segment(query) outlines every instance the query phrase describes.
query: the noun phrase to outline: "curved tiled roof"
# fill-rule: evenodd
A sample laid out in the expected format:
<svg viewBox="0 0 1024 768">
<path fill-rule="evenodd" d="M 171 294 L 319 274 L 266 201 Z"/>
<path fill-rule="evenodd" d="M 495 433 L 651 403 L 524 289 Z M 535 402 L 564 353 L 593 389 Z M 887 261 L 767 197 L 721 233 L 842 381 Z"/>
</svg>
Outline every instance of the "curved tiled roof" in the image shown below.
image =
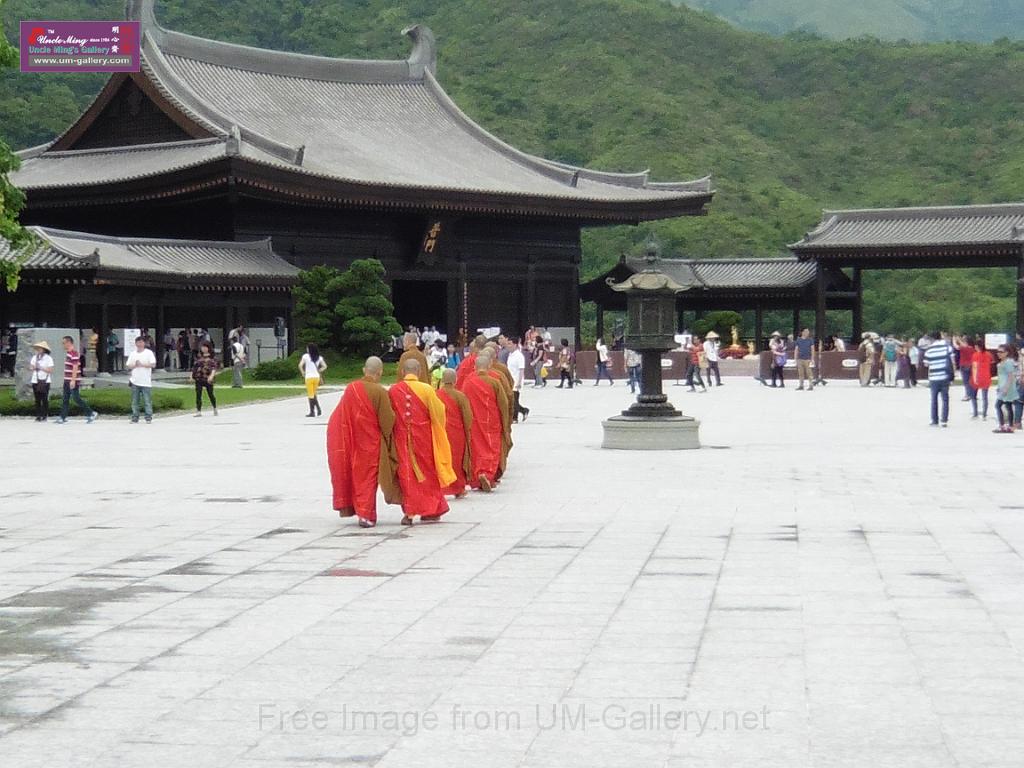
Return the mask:
<svg viewBox="0 0 1024 768">
<path fill-rule="evenodd" d="M 300 271 L 273 252 L 269 239 L 249 242 L 229 242 L 118 237 L 33 226 L 27 228 L 36 238 L 22 264 L 28 270 L 92 269 L 101 272 L 125 272 L 143 276 L 168 276 L 183 280 L 213 278 L 238 278 L 289 282 L 295 279 Z M 15 255 L 7 241 L 0 240 L 0 259 L 14 259 Z"/>
<path fill-rule="evenodd" d="M 209 133 L 228 142 L 235 135 L 234 155 L 302 175 L 358 185 L 504 197 L 598 204 L 605 210 L 620 204 L 622 218 L 633 218 L 647 204 L 652 217 L 698 212 L 714 193 L 710 177 L 679 183 L 650 182 L 647 172 L 624 174 L 595 171 L 546 160 L 514 149 L 473 122 L 454 104 L 435 79 L 436 49 L 430 29 L 417 26 L 406 30 L 415 43 L 410 57 L 400 61 L 345 60 L 260 49 L 214 41 L 162 29 L 153 18 L 152 0 L 129 0 L 128 13 L 143 24 L 142 49 L 143 72 L 166 99 Z M 28 155 L 14 182 L 27 190 L 63 185 L 59 178 L 81 178 L 84 184 L 123 180 L 209 161 L 223 152 L 215 140 L 183 142 L 165 153 L 152 148 L 127 155 L 129 168 L 110 168 L 106 178 L 96 158 L 79 152 Z M 48 158 L 57 154 L 65 155 L 63 165 Z"/>
<path fill-rule="evenodd" d="M 693 285 L 693 290 L 770 290 L 802 289 L 814 283 L 816 267 L 813 262 L 803 262 L 791 257 L 784 258 L 710 259 L 695 260 L 687 259 L 660 259 L 655 267 L 683 285 Z M 628 260 L 627 265 L 638 272 L 647 265 L 643 260 Z"/>
<path fill-rule="evenodd" d="M 820 249 L 910 247 L 1011 244 L 1024 243 L 1024 203 L 1009 204 L 825 211 L 821 223 L 800 241 L 789 246 L 795 252 Z"/>
</svg>

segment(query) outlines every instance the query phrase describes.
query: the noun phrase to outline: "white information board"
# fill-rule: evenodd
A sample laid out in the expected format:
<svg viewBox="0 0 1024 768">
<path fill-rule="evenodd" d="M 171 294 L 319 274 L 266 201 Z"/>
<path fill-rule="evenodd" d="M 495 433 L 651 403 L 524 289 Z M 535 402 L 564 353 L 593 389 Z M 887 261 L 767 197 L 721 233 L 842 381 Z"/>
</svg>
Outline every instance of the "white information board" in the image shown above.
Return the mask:
<svg viewBox="0 0 1024 768">
<path fill-rule="evenodd" d="M 124 357 L 127 358 L 131 352 L 135 351 L 135 339 L 142 335 L 141 329 L 137 328 L 126 328 L 122 330 L 123 351 Z"/>
</svg>

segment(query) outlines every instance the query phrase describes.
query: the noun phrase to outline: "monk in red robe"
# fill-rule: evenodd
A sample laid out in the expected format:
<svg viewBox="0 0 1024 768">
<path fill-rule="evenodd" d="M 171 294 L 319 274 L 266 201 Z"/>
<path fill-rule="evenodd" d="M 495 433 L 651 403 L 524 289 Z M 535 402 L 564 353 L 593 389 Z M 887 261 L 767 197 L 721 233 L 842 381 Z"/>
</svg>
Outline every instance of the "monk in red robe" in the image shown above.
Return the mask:
<svg viewBox="0 0 1024 768">
<path fill-rule="evenodd" d="M 384 364 L 379 357 L 369 357 L 363 365 L 364 378 L 349 384 L 328 422 L 327 433 L 328 462 L 333 490 L 333 506 L 341 517 L 358 516 L 360 527 L 371 528 L 376 524 L 377 486 L 381 487 L 387 504 L 401 503 L 396 474 L 397 456 L 392 439 L 395 416 L 387 391 L 380 384 Z"/>
<path fill-rule="evenodd" d="M 461 391 L 465 381 L 475 373 L 475 361 L 480 352 L 486 347 L 486 338 L 481 335 L 476 337 L 470 346 L 470 350 L 466 357 L 462 360 L 457 369 L 457 376 L 456 387 Z"/>
<path fill-rule="evenodd" d="M 473 417 L 470 435 L 472 466 L 471 487 L 490 492 L 500 477 L 510 437 L 508 400 L 501 385 L 488 372 L 491 361 L 488 355 L 482 354 L 477 357 L 475 374 L 464 382 L 463 391 L 469 401 Z"/>
<path fill-rule="evenodd" d="M 394 441 L 398 457 L 398 482 L 402 493 L 403 525 L 411 525 L 415 516 L 419 516 L 422 522 L 435 522 L 450 509 L 441 490 L 455 482 L 456 476 L 451 465 L 451 449 L 447 438 L 445 408 L 432 386 L 419 380 L 421 365 L 417 359 L 408 359 L 402 367 L 403 380 L 391 386 L 388 393 L 395 414 Z"/>
<path fill-rule="evenodd" d="M 472 466 L 470 446 L 471 439 L 472 413 L 468 398 L 455 388 L 456 378 L 456 371 L 452 369 L 445 369 L 442 374 L 442 385 L 437 391 L 438 397 L 445 404 L 446 422 L 446 431 L 451 449 L 453 470 L 456 476 L 456 481 L 442 490 L 445 494 L 461 498 L 465 496 L 468 478 L 472 477 Z"/>
</svg>

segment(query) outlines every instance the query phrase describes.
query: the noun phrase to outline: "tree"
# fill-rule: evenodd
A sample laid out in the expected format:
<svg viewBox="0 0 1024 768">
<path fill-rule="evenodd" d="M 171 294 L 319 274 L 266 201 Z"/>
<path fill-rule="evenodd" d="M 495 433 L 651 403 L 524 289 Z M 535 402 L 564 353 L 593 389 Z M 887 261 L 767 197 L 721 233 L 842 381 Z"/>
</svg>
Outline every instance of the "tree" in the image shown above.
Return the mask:
<svg viewBox="0 0 1024 768">
<path fill-rule="evenodd" d="M 24 195 L 9 182 L 8 174 L 18 168 L 18 159 L 0 137 L 0 238 L 8 240 L 15 249 L 28 243 L 30 239 L 29 233 L 18 224 L 18 214 L 24 204 Z M 7 290 L 12 292 L 17 289 L 20 273 L 20 261 L 16 258 L 12 260 L 0 260 L 0 278 L 6 286 Z M 0 24 L 0 70 L 17 66 L 17 51 L 9 44 Z"/>
<path fill-rule="evenodd" d="M 296 320 L 299 327 L 297 339 L 301 346 L 312 343 L 325 348 L 334 346 L 335 336 L 333 331 L 336 321 L 334 310 L 340 297 L 333 288 L 341 274 L 339 270 L 325 266 L 317 266 L 300 273 L 299 282 L 293 290 Z"/>
<path fill-rule="evenodd" d="M 296 317 L 300 327 L 298 338 L 300 344 L 314 343 L 325 348 L 333 348 L 362 355 L 379 352 L 391 337 L 400 333 L 401 329 L 393 315 L 394 308 L 390 298 L 390 289 L 383 279 L 386 270 L 377 259 L 356 260 L 344 273 L 333 267 L 318 266 L 303 272 L 294 291 Z"/>
<path fill-rule="evenodd" d="M 363 259 L 354 261 L 348 270 L 341 274 L 336 281 L 341 297 L 335 308 L 338 323 L 337 338 L 339 348 L 362 355 L 377 352 L 393 337 L 401 333 L 401 328 L 394 316 L 394 306 L 390 299 L 390 288 L 384 281 L 385 269 L 378 259 Z"/>
<path fill-rule="evenodd" d="M 742 335 L 743 318 L 740 314 L 733 311 L 713 311 L 696 320 L 693 326 L 693 332 L 702 337 L 711 331 L 715 331 L 724 340 L 731 340 L 731 327 L 736 326 L 739 334 Z"/>
</svg>

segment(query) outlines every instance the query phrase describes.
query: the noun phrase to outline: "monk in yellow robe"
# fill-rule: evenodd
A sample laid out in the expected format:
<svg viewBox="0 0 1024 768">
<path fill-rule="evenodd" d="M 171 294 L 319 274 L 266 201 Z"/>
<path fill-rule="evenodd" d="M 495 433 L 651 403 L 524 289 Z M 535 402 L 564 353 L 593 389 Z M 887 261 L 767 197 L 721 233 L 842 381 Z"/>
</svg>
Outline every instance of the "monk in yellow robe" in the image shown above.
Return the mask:
<svg viewBox="0 0 1024 768">
<path fill-rule="evenodd" d="M 379 484 L 387 503 L 396 504 L 402 502 L 397 480 L 397 455 L 392 439 L 395 416 L 387 391 L 380 384 L 384 365 L 379 357 L 369 357 L 364 364 L 362 379 L 349 384 L 328 422 L 327 433 L 328 462 L 333 490 L 333 506 L 341 517 L 358 516 L 360 527 L 369 528 L 376 524 L 377 489 Z"/>
<path fill-rule="evenodd" d="M 456 481 L 456 476 L 452 468 L 451 448 L 447 437 L 445 407 L 432 386 L 419 380 L 422 369 L 418 360 L 408 358 L 401 369 L 403 379 L 390 387 L 388 394 L 395 413 L 394 441 L 398 458 L 398 482 L 402 493 L 403 525 L 411 525 L 414 517 L 419 516 L 422 522 L 437 522 L 449 509 L 442 490 Z"/>
</svg>

